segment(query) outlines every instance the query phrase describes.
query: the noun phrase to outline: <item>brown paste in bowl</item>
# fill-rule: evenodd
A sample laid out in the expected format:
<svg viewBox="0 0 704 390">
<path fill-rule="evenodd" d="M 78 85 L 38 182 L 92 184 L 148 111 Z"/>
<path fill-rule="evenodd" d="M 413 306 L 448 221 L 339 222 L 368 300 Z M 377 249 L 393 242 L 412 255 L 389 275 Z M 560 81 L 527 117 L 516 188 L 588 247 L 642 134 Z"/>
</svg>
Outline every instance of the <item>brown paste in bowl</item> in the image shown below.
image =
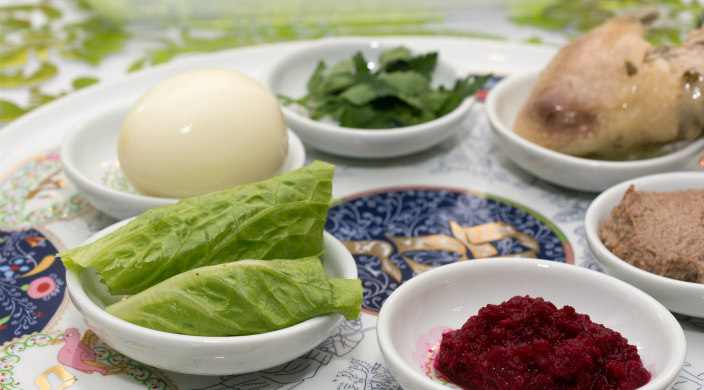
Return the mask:
<svg viewBox="0 0 704 390">
<path fill-rule="evenodd" d="M 667 192 L 636 191 L 632 184 L 625 193 L 623 199 L 611 212 L 611 218 L 605 222 L 599 233 L 601 241 L 614 255 L 631 264 L 646 271 L 670 278 L 691 282 L 704 283 L 704 200 L 704 189 L 691 189 Z"/>
</svg>

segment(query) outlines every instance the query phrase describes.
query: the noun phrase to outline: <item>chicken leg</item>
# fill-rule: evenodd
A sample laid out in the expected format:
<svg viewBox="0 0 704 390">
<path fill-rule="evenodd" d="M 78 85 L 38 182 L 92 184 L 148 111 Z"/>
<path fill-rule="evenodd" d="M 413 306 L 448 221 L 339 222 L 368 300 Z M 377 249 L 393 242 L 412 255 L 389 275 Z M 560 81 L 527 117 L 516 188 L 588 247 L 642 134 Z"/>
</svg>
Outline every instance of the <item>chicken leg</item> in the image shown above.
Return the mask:
<svg viewBox="0 0 704 390">
<path fill-rule="evenodd" d="M 655 8 L 646 8 L 641 11 L 613 18 L 563 47 L 541 73 L 526 102 L 519 113 L 514 128 L 516 134 L 545 147 L 571 155 L 607 159 L 633 158 L 679 140 L 692 140 L 700 136 L 704 127 L 704 75 L 704 28 L 692 31 L 680 47 L 653 46 L 644 38 L 646 25 L 659 16 Z"/>
</svg>

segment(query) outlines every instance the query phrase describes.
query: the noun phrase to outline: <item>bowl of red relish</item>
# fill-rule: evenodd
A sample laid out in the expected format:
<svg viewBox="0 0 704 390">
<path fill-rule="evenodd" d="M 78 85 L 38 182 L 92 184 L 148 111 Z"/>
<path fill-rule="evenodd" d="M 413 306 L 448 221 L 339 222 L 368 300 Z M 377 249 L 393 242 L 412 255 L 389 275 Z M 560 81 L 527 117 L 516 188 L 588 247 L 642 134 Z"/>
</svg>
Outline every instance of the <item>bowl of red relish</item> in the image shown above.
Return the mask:
<svg viewBox="0 0 704 390">
<path fill-rule="evenodd" d="M 403 389 L 519 389 L 524 390 L 557 388 L 565 390 L 628 389 L 653 390 L 666 389 L 674 382 L 684 365 L 686 348 L 684 333 L 678 321 L 662 304 L 642 291 L 614 277 L 575 265 L 529 258 L 491 258 L 454 263 L 417 275 L 397 288 L 382 305 L 377 322 L 377 340 L 387 366 Z"/>
</svg>

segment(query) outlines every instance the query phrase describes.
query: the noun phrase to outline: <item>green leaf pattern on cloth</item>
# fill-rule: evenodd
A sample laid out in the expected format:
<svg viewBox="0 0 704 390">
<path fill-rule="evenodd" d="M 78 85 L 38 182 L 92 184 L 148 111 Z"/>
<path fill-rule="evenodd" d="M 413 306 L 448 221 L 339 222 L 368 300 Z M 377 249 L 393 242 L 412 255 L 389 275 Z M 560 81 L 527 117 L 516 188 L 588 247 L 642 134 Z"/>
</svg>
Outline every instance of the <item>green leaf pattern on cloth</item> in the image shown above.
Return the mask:
<svg viewBox="0 0 704 390">
<path fill-rule="evenodd" d="M 331 36 L 447 35 L 501 39 L 509 37 L 474 29 L 472 25 L 441 27 L 448 17 L 442 4 L 425 5 L 403 1 L 354 3 L 315 1 L 307 2 L 304 13 L 296 2 L 281 0 L 269 2 L 264 7 L 258 2 L 209 1 L 205 8 L 196 0 L 65 0 L 60 4 L 38 0 L 30 0 L 26 5 L 0 5 L 0 89 L 41 87 L 39 94 L 53 96 L 40 100 L 18 101 L 0 96 L 5 107 L 0 116 L 0 123 L 9 122 L 50 101 L 77 90 L 83 83 L 68 84 L 58 89 L 51 86 L 67 64 L 94 67 L 119 54 L 128 53 L 132 57 L 124 68 L 125 73 L 170 61 L 179 55 L 210 52 L 244 46 L 301 39 L 313 39 Z M 618 2 L 599 0 L 544 0 L 538 1 L 510 1 L 505 4 L 507 16 L 515 24 L 561 32 L 566 38 L 572 38 L 618 13 L 649 5 L 657 5 L 662 15 L 657 25 L 649 29 L 648 39 L 655 44 L 679 44 L 690 30 L 696 26 L 704 9 L 700 2 L 674 0 L 660 1 L 631 0 Z M 525 42 L 540 43 L 540 38 L 526 38 Z M 99 78 L 96 72 L 91 73 L 79 77 Z M 33 66 L 39 60 L 41 71 Z"/>
</svg>

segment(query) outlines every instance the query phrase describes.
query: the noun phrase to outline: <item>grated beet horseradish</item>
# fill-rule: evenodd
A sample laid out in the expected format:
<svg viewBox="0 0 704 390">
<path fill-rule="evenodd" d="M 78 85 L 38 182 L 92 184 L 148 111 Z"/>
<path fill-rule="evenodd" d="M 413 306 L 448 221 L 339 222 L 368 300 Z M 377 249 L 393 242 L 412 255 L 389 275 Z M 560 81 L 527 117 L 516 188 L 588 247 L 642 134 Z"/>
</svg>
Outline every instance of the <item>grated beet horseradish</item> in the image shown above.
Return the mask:
<svg viewBox="0 0 704 390">
<path fill-rule="evenodd" d="M 619 333 L 591 321 L 588 315 L 576 313 L 574 307 L 568 306 L 558 309 L 551 303 L 541 298 L 515 296 L 507 301 L 497 305 L 490 304 L 479 310 L 478 314 L 469 318 L 462 328 L 447 332 L 443 335 L 435 366 L 440 377 L 466 389 L 507 390 L 560 389 L 564 390 L 603 389 L 631 390 L 642 386 L 650 380 L 651 374 L 644 368 L 635 346 L 630 345 Z"/>
</svg>

